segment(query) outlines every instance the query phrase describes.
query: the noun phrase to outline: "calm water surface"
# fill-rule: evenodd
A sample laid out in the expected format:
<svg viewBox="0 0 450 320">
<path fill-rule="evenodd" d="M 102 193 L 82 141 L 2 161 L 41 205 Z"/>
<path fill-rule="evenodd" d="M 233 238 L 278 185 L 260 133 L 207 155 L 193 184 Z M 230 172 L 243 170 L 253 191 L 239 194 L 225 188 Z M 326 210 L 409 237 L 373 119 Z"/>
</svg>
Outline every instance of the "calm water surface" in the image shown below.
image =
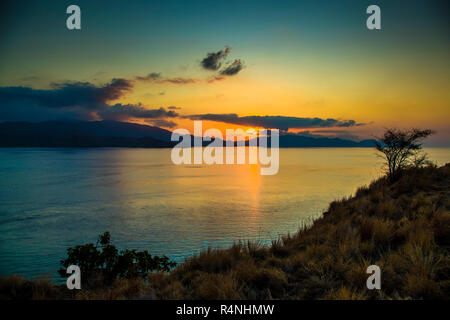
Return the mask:
<svg viewBox="0 0 450 320">
<path fill-rule="evenodd" d="M 280 149 L 280 172 L 274 176 L 261 176 L 258 165 L 178 166 L 171 164 L 170 149 L 0 149 L 0 275 L 20 274 L 30 277 L 48 276 L 55 279 L 60 260 L 65 257 L 67 247 L 88 242 L 95 242 L 98 234 L 110 230 L 114 244 L 121 248 L 147 249 L 154 254 L 165 254 L 179 262 L 203 248 L 229 245 L 236 241 L 249 239 L 267 242 L 289 232 L 295 232 L 299 226 L 322 213 L 330 201 L 352 194 L 360 186 L 379 176 L 381 164 L 373 149 Z M 439 164 L 450 162 L 450 149 L 427 149 L 431 159 Z"/>
</svg>

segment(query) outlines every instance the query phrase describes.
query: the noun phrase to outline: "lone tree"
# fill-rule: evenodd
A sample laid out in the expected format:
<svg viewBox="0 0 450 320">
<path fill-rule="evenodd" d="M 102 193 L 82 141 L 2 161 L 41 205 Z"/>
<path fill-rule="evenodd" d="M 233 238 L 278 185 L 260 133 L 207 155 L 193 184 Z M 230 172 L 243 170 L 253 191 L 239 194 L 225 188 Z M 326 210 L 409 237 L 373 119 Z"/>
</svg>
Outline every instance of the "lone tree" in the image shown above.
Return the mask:
<svg viewBox="0 0 450 320">
<path fill-rule="evenodd" d="M 381 137 L 377 137 L 376 149 L 383 154 L 382 157 L 385 158 L 387 169 L 387 173 L 388 177 L 391 181 L 397 178 L 402 170 L 408 167 L 415 166 L 420 166 L 426 163 L 426 156 L 421 153 L 422 145 L 421 141 L 435 132 L 431 130 L 425 130 L 413 129 L 409 130 L 389 129 Z"/>
</svg>

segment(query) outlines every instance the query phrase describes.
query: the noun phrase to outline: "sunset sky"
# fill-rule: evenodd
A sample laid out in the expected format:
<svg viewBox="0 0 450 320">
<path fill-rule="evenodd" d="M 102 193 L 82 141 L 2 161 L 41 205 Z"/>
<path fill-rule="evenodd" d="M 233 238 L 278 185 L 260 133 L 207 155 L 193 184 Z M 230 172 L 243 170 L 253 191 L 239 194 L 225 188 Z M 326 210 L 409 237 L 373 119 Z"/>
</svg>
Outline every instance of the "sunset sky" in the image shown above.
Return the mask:
<svg viewBox="0 0 450 320">
<path fill-rule="evenodd" d="M 61 119 L 94 120 L 106 119 L 135 122 L 163 127 L 167 129 L 184 128 L 192 130 L 192 119 L 210 120 L 203 126 L 219 128 L 278 127 L 285 130 L 355 139 L 370 138 L 388 126 L 432 128 L 438 132 L 429 142 L 434 146 L 450 146 L 450 39 L 448 18 L 449 6 L 448 1 L 362 1 L 262 1 L 96 1 L 72 0 L 68 1 L 6 1 L 0 7 L 0 121 L 39 121 Z M 366 27 L 366 8 L 373 3 L 381 7 L 382 29 L 370 31 Z M 81 7 L 82 29 L 71 31 L 66 28 L 66 9 L 72 3 Z"/>
</svg>

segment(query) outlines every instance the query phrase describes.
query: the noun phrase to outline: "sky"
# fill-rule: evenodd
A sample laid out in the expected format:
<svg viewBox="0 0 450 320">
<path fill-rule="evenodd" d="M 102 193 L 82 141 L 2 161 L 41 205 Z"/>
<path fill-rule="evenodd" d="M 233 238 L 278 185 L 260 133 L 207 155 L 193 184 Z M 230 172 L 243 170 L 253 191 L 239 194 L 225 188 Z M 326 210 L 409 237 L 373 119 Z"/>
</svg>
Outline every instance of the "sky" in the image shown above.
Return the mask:
<svg viewBox="0 0 450 320">
<path fill-rule="evenodd" d="M 435 0 L 385 1 L 344 0 L 302 1 L 123 1 L 12 1 L 6 0 L 0 6 L 0 121 L 39 121 L 65 119 L 84 120 L 118 120 L 158 126 L 168 129 L 186 128 L 192 132 L 193 120 L 204 120 L 203 128 L 275 128 L 299 134 L 335 136 L 357 140 L 374 137 L 388 127 L 409 128 L 431 128 L 437 132 L 429 141 L 429 145 L 450 147 L 450 55 L 448 2 Z M 66 7 L 76 3 L 81 9 L 81 30 L 67 30 L 66 25 Z M 366 26 L 366 8 L 373 3 L 381 8 L 381 30 L 368 30 Z"/>
</svg>

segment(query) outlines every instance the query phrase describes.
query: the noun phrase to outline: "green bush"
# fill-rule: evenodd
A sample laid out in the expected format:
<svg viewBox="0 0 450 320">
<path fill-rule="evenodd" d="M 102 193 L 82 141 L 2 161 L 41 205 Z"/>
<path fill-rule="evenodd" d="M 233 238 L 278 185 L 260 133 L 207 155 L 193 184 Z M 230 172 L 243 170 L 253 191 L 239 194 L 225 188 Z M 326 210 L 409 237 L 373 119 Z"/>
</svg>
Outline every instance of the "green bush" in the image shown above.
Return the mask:
<svg viewBox="0 0 450 320">
<path fill-rule="evenodd" d="M 176 263 L 171 261 L 167 256 L 152 256 L 148 251 L 126 250 L 119 251 L 111 242 L 110 233 L 106 232 L 100 235 L 96 245 L 90 243 L 67 249 L 68 258 L 60 261 L 63 268 L 57 271 L 63 278 L 67 277 L 66 268 L 71 265 L 77 265 L 80 269 L 83 283 L 88 285 L 94 282 L 111 283 L 116 279 L 131 279 L 140 277 L 145 279 L 150 272 L 157 271 L 169 272 L 171 268 L 175 267 Z"/>
</svg>

